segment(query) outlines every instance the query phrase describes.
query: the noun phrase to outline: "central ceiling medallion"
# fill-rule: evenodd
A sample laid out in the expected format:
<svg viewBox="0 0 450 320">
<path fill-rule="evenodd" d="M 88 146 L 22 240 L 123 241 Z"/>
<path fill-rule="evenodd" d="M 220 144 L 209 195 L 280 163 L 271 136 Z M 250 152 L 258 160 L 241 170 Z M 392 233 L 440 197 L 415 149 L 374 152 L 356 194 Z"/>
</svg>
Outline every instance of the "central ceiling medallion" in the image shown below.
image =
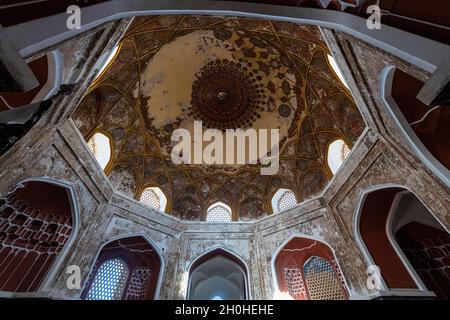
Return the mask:
<svg viewBox="0 0 450 320">
<path fill-rule="evenodd" d="M 239 128 L 245 128 L 251 126 L 254 121 L 260 117 L 260 113 L 265 110 L 262 106 L 265 98 L 263 85 L 253 73 L 248 69 L 253 65 L 248 62 L 235 62 L 224 59 L 210 62 L 203 67 L 196 75 L 196 79 L 192 86 L 192 97 L 190 110 L 194 118 L 202 121 L 204 126 L 210 128 L 216 128 L 221 130 Z"/>
</svg>

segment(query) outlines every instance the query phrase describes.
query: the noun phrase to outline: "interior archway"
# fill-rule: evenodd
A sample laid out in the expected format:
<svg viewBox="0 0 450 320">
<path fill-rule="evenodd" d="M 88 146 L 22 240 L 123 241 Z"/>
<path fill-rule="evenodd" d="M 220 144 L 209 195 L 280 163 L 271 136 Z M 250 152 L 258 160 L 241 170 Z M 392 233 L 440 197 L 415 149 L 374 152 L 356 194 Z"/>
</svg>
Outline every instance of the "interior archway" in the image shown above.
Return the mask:
<svg viewBox="0 0 450 320">
<path fill-rule="evenodd" d="M 450 240 L 448 233 L 417 197 L 410 191 L 400 187 L 387 187 L 367 193 L 363 201 L 359 221 L 359 230 L 371 263 L 375 264 L 379 267 L 384 285 L 389 290 L 397 289 L 424 290 L 433 291 L 436 296 L 444 298 L 449 296 L 450 281 L 446 271 L 450 264 L 449 260 L 450 254 L 445 248 L 446 243 Z"/>
<path fill-rule="evenodd" d="M 193 300 L 244 300 L 248 298 L 247 293 L 247 274 L 245 265 L 238 259 L 224 250 L 219 249 L 203 256 L 194 263 L 190 269 L 189 278 L 188 299 Z"/>
<path fill-rule="evenodd" d="M 115 300 L 152 300 L 156 298 L 157 289 L 162 262 L 158 254 L 150 243 L 143 236 L 133 236 L 115 240 L 110 242 L 102 248 L 92 269 L 81 296 L 83 299 L 94 300 L 110 299 Z"/>
<path fill-rule="evenodd" d="M 348 295 L 342 274 L 331 249 L 325 244 L 317 240 L 300 237 L 295 237 L 286 244 L 280 250 L 275 259 L 275 270 L 278 286 L 278 290 L 283 294 L 288 293 L 294 300 L 340 300 L 347 299 Z"/>
<path fill-rule="evenodd" d="M 448 169 L 450 170 L 450 139 L 447 138 L 450 136 L 450 108 L 444 105 L 432 107 L 427 106 L 416 98 L 424 83 L 399 69 L 395 69 L 392 85 L 392 96 L 405 118 L 409 125 L 420 140 L 430 153 Z"/>
<path fill-rule="evenodd" d="M 0 200 L 0 291 L 17 292 L 34 292 L 39 291 L 48 273 L 65 247 L 72 234 L 75 224 L 72 204 L 67 188 L 49 182 L 39 181 L 27 181 L 20 184 Z"/>
</svg>

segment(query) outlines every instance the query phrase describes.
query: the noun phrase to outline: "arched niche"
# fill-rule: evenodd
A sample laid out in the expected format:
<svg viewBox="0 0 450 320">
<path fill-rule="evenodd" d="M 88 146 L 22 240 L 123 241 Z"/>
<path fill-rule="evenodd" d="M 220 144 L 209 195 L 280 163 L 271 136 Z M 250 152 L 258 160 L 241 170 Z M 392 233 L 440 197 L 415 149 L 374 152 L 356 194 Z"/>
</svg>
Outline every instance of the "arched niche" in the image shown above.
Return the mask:
<svg viewBox="0 0 450 320">
<path fill-rule="evenodd" d="M 160 284 L 163 266 L 162 260 L 158 252 L 153 246 L 144 236 L 137 235 L 119 238 L 111 241 L 102 247 L 97 257 L 86 282 L 80 298 L 88 300 L 100 300 L 104 299 L 117 300 L 152 300 L 157 298 Z M 108 266 L 109 271 L 105 270 Z"/>
<path fill-rule="evenodd" d="M 189 272 L 189 277 L 187 299 L 192 300 L 244 300 L 248 299 L 248 289 L 247 269 L 244 263 L 238 258 L 232 254 L 222 249 L 217 249 L 202 256 L 191 265 Z"/>
<path fill-rule="evenodd" d="M 382 100 L 386 109 L 400 129 L 407 142 L 412 149 L 428 168 L 432 171 L 445 183 L 450 187 L 450 139 L 447 138 L 450 134 L 450 108 L 447 106 L 440 106 L 430 107 L 425 105 L 415 97 L 423 86 L 422 82 L 412 76 L 393 66 L 388 66 L 382 71 L 381 76 L 380 91 Z"/>
<path fill-rule="evenodd" d="M 328 245 L 318 240 L 310 238 L 295 236 L 279 248 L 274 260 L 274 268 L 277 288 L 278 292 L 285 296 L 289 295 L 292 299 L 299 300 L 319 299 L 322 300 L 343 300 L 349 298 L 344 279 L 332 250 Z"/>
<path fill-rule="evenodd" d="M 450 252 L 445 249 L 450 241 L 449 233 L 414 193 L 400 186 L 380 186 L 363 194 L 356 219 L 356 234 L 358 243 L 363 252 L 368 265 L 375 265 L 379 267 L 381 277 L 380 282 L 382 291 L 391 292 L 399 291 L 411 295 L 432 295 L 448 299 L 450 295 L 450 282 L 448 272 L 450 265 Z"/>
<path fill-rule="evenodd" d="M 0 291 L 21 293 L 42 291 L 52 279 L 67 251 L 71 245 L 78 231 L 78 208 L 74 192 L 70 186 L 64 183 L 47 179 L 36 178 L 27 180 L 20 183 L 0 200 Z"/>
</svg>

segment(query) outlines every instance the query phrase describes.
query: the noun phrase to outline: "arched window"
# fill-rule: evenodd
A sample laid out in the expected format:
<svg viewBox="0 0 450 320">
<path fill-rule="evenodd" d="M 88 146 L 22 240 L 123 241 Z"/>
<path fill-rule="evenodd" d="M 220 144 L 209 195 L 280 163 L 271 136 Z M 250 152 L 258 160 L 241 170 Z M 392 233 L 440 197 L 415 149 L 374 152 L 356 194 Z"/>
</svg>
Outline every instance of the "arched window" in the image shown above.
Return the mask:
<svg viewBox="0 0 450 320">
<path fill-rule="evenodd" d="M 230 207 L 225 204 L 221 202 L 217 202 L 209 207 L 207 211 L 207 214 L 206 221 L 211 222 L 231 222 L 232 220 L 232 212 Z"/>
<path fill-rule="evenodd" d="M 327 163 L 329 168 L 334 175 L 338 170 L 344 161 L 348 156 L 350 152 L 350 149 L 346 143 L 341 139 L 338 139 L 329 144 L 327 152 Z"/>
<path fill-rule="evenodd" d="M 346 299 L 341 286 L 337 278 L 333 267 L 330 262 L 322 258 L 313 255 L 304 265 L 304 270 L 305 280 L 310 300 L 342 300 Z"/>
<path fill-rule="evenodd" d="M 276 213 L 284 211 L 298 204 L 296 197 L 293 191 L 288 189 L 279 189 L 274 195 L 272 198 L 272 208 L 274 213 Z"/>
<path fill-rule="evenodd" d="M 161 189 L 157 187 L 147 187 L 149 188 L 145 188 L 141 195 L 140 200 L 142 202 L 157 210 L 162 211 L 164 212 L 166 208 L 167 203 L 167 199 L 165 195 Z"/>
<path fill-rule="evenodd" d="M 128 268 L 119 258 L 115 258 L 106 261 L 101 265 L 93 281 L 93 283 L 86 297 L 87 300 L 119 300 L 121 299 L 128 275 Z"/>
<path fill-rule="evenodd" d="M 332 56 L 328 54 L 327 56 L 328 60 L 329 63 L 336 75 L 343 85 L 348 89 L 349 89 L 349 87 L 344 77 L 335 60 Z"/>
<path fill-rule="evenodd" d="M 160 274 L 162 271 L 162 262 L 156 250 L 150 245 L 146 239 L 140 236 L 133 236 L 111 241 L 102 248 L 90 273 L 89 278 L 81 295 L 81 299 L 94 300 L 151 300 L 157 297 L 157 292 Z"/>
<path fill-rule="evenodd" d="M 87 143 L 89 150 L 91 151 L 103 170 L 105 169 L 111 158 L 111 147 L 110 140 L 107 136 L 102 133 L 96 132 Z"/>
<path fill-rule="evenodd" d="M 348 296 L 343 276 L 338 266 L 331 248 L 325 244 L 317 240 L 301 237 L 295 237 L 283 246 L 275 258 L 274 264 L 279 293 L 277 295 L 284 298 L 289 296 L 293 299 L 297 300 L 318 299 L 327 299 L 331 300 L 342 299 L 347 299 Z"/>
</svg>

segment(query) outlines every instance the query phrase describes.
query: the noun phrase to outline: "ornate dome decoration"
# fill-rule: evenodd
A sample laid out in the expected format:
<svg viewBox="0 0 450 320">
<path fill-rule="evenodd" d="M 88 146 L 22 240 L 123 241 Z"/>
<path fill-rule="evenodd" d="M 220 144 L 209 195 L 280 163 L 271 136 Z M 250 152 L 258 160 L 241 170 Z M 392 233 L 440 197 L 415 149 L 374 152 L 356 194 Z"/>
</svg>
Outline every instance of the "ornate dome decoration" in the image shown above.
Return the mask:
<svg viewBox="0 0 450 320">
<path fill-rule="evenodd" d="M 106 173 L 119 191 L 136 198 L 147 185 L 158 187 L 167 195 L 167 211 L 180 219 L 197 220 L 204 219 L 208 206 L 219 201 L 228 203 L 238 220 L 246 221 L 260 218 L 272 212 L 271 199 L 278 189 L 292 189 L 299 203 L 320 193 L 332 176 L 327 164 L 327 146 L 336 139 L 342 139 L 352 146 L 364 129 L 364 122 L 350 94 L 331 68 L 327 56 L 329 52 L 317 27 L 257 19 L 174 15 L 136 17 L 121 41 L 116 57 L 98 78 L 73 115 L 73 119 L 85 138 L 100 130 L 110 138 L 112 154 Z M 202 120 L 204 126 L 222 130 L 235 128 L 280 129 L 280 165 L 278 173 L 272 176 L 260 176 L 260 165 L 175 165 L 169 156 L 172 148 L 171 135 L 175 129 L 184 128 L 193 133 L 194 120 Z"/>
<path fill-rule="evenodd" d="M 209 63 L 203 67 L 193 84 L 192 89 L 192 95 L 191 108 L 194 118 L 202 120 L 203 126 L 223 130 L 231 128 L 245 128 L 250 126 L 260 115 L 260 111 L 265 110 L 259 106 L 263 104 L 263 84 L 258 81 L 252 72 L 246 72 L 247 68 L 240 63 L 236 63 L 225 60 L 218 60 Z"/>
</svg>

